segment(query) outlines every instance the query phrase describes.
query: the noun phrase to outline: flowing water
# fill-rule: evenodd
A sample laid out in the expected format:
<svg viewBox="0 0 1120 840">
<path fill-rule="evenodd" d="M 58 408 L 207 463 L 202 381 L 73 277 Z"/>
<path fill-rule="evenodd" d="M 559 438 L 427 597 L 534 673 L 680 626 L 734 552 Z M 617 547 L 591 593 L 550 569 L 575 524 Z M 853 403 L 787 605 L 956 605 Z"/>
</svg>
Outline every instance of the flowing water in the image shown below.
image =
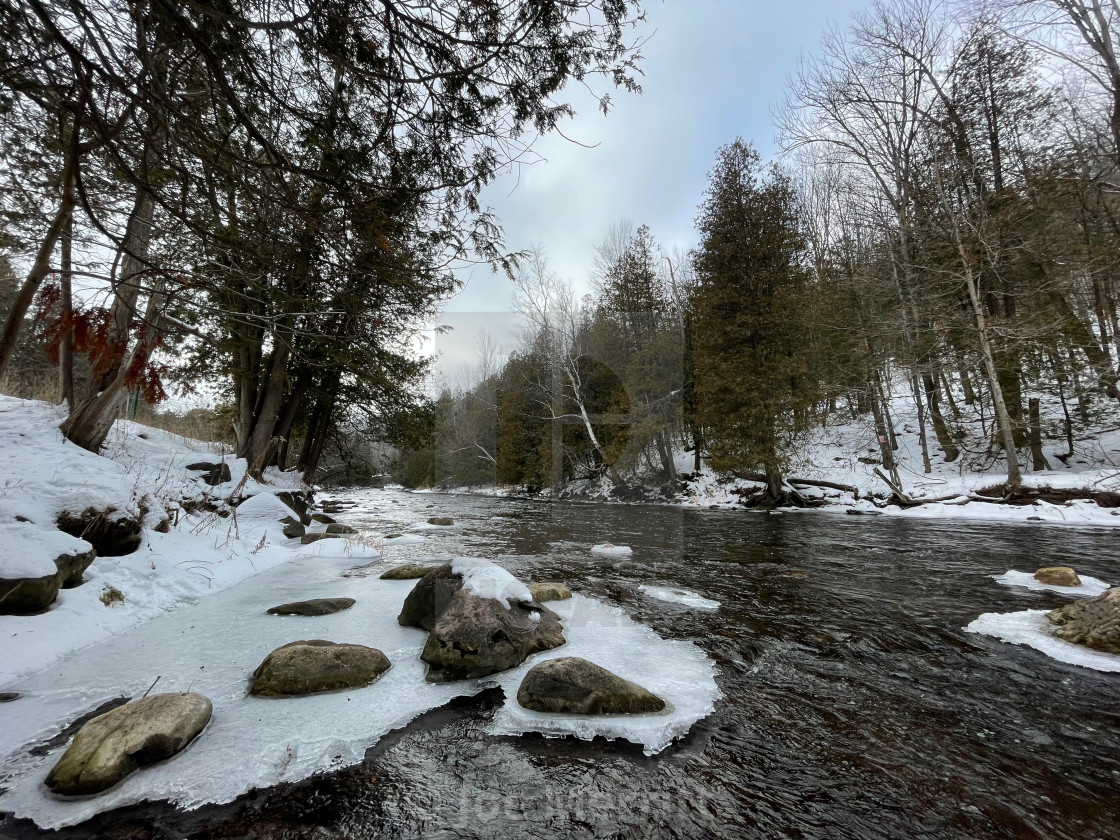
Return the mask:
<svg viewBox="0 0 1120 840">
<path fill-rule="evenodd" d="M 695 641 L 718 663 L 724 700 L 683 739 L 651 759 L 629 743 L 487 736 L 482 726 L 502 698 L 493 691 L 435 711 L 381 741 L 359 765 L 295 785 L 252 793 L 234 803 L 181 814 L 154 804 L 106 814 L 61 836 L 139 838 L 642 838 L 1029 838 L 1120 838 L 1120 676 L 1064 665 L 1036 651 L 962 632 L 981 613 L 1057 607 L 1067 598 L 997 585 L 990 575 L 1057 564 L 1120 583 L 1120 555 L 1110 531 L 961 523 L 907 522 L 831 515 L 696 511 L 644 506 L 602 506 L 366 491 L 349 495 L 359 506 L 337 518 L 362 529 L 393 533 L 434 515 L 452 515 L 461 527 L 431 533 L 422 545 L 386 547 L 390 560 L 466 554 L 497 560 L 523 579 L 565 581 L 574 589 L 621 605 L 664 637 Z M 698 610 L 649 598 L 639 588 L 642 584 L 687 590 L 721 603 L 719 610 Z M 632 558 L 606 558 L 589 552 L 590 545 L 607 541 L 634 547 Z M 28 825 L 9 823 L 0 832 L 33 837 Z"/>
</svg>

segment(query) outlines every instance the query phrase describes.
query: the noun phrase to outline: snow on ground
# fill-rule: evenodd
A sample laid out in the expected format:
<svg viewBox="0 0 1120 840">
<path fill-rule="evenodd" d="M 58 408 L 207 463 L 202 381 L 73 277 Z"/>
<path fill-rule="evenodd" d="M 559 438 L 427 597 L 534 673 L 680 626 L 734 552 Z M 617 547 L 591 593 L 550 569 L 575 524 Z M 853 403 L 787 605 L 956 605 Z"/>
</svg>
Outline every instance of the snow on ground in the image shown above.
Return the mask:
<svg viewBox="0 0 1120 840">
<path fill-rule="evenodd" d="M 130 556 L 97 558 L 85 574 L 85 584 L 62 591 L 47 613 L 31 616 L 0 616 L 0 638 L 4 639 L 4 656 L 0 658 L 0 685 L 49 666 L 68 653 L 97 643 L 165 612 L 189 604 L 290 559 L 298 542 L 285 540 L 275 518 L 292 512 L 270 493 L 299 485 L 291 476 L 271 475 L 272 486 L 246 480 L 239 493 L 260 495 L 243 503 L 236 516 L 223 519 L 213 514 L 185 514 L 179 506 L 180 499 L 215 499 L 229 495 L 245 476 L 245 462 L 225 456 L 234 480 L 212 489 L 184 466 L 191 462 L 224 460 L 210 445 L 128 422 L 117 422 L 106 444 L 106 456 L 93 454 L 66 442 L 57 428 L 64 416 L 61 410 L 45 403 L 0 397 L 0 577 L 18 577 L 31 570 L 53 571 L 53 558 L 64 552 L 89 550 L 89 544 L 59 532 L 54 523 L 60 512 L 114 506 L 120 513 L 138 517 L 147 509 L 142 546 Z M 177 523 L 167 534 L 153 528 L 167 514 Z M 108 607 L 100 597 L 113 588 L 125 597 Z"/>
<path fill-rule="evenodd" d="M 720 602 L 706 598 L 694 592 L 682 589 L 661 587 L 649 585 L 642 585 L 638 588 L 649 597 L 662 601 L 681 605 L 696 609 L 707 610 L 719 610 Z"/>
<path fill-rule="evenodd" d="M 105 810 L 145 800 L 168 800 L 188 809 L 207 802 L 226 802 L 249 790 L 356 763 L 381 736 L 459 695 L 471 695 L 496 684 L 504 688 L 507 699 L 488 728 L 497 735 L 534 731 L 557 736 L 626 738 L 654 754 L 688 731 L 695 721 L 711 712 L 718 695 L 713 662 L 691 642 L 664 640 L 617 608 L 579 595 L 551 606 L 562 617 L 568 644 L 530 659 L 520 667 L 485 679 L 444 684 L 425 683 L 426 666 L 418 658 L 428 634 L 397 624 L 396 616 L 415 581 L 382 581 L 376 575 L 343 578 L 348 562 L 324 563 L 322 557 L 303 550 L 294 562 L 207 598 L 189 610 L 172 612 L 12 685 L 23 697 L 5 706 L 0 737 L 0 777 L 8 791 L 0 796 L 0 807 L 49 829 L 75 824 Z M 177 757 L 137 772 L 101 796 L 65 800 L 51 796 L 41 782 L 65 747 L 41 756 L 30 756 L 27 746 L 50 738 L 70 720 L 117 696 L 142 694 L 158 676 L 157 692 L 193 690 L 204 694 L 214 702 L 214 718 L 198 739 Z M 667 712 L 647 716 L 544 716 L 519 708 L 513 698 L 527 669 L 551 656 L 582 656 L 642 685 L 669 702 Z M 382 649 L 394 666 L 369 688 L 285 699 L 247 696 L 249 674 L 271 650 L 289 641 L 311 638 L 363 644 Z M 319 618 L 266 616 L 267 607 L 298 599 L 343 596 L 357 599 L 350 610 Z M 306 548 L 336 551 L 329 539 Z"/>
<path fill-rule="evenodd" d="M 1061 662 L 1106 672 L 1120 672 L 1120 655 L 1102 652 L 1052 636 L 1046 610 L 1027 610 L 1011 613 L 984 613 L 964 628 L 966 632 L 989 635 L 1008 643 L 1027 645 Z"/>
<path fill-rule="evenodd" d="M 480 597 L 499 601 L 506 610 L 510 609 L 510 601 L 531 603 L 534 599 L 528 587 L 504 569 L 485 559 L 460 557 L 452 561 L 452 571 L 463 579 L 463 589 Z"/>
<path fill-rule="evenodd" d="M 598 554 L 610 556 L 627 556 L 632 554 L 632 549 L 627 546 L 620 546 L 609 543 L 605 543 L 592 546 L 591 551 Z"/>
<path fill-rule="evenodd" d="M 1080 586 L 1061 586 L 1044 583 L 1035 579 L 1033 574 L 1011 570 L 1001 575 L 992 577 L 999 583 L 1005 585 L 1023 587 L 1035 591 L 1047 591 L 1069 596 L 1098 596 L 1110 588 L 1110 584 L 1090 576 L 1078 575 L 1081 582 Z"/>
</svg>

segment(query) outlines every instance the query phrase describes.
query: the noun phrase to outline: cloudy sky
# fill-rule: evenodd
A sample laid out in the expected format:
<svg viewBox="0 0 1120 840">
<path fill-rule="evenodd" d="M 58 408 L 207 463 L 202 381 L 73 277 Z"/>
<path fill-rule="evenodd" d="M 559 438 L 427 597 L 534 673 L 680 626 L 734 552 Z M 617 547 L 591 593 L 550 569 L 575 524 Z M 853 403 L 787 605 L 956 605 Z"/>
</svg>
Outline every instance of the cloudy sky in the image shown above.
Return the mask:
<svg viewBox="0 0 1120 840">
<path fill-rule="evenodd" d="M 501 218 L 510 250 L 543 245 L 553 269 L 579 286 L 586 285 L 594 248 L 612 223 L 623 219 L 650 226 L 656 239 L 666 247 L 694 245 L 693 221 L 718 147 L 740 136 L 754 143 L 765 158 L 776 153 L 770 108 L 782 100 L 786 81 L 802 53 L 812 51 L 829 25 L 846 25 L 852 13 L 869 5 L 867 0 L 648 0 L 641 96 L 614 92 L 611 112 L 604 117 L 589 98 L 577 101 L 578 116 L 563 126 L 563 133 L 583 146 L 554 135 L 539 140 L 534 149 L 542 160 L 502 176 L 482 196 Z M 461 272 L 466 286 L 449 304 L 441 321 L 455 329 L 436 338 L 443 371 L 453 374 L 474 359 L 478 329 L 485 328 L 505 345 L 513 343 L 514 319 L 480 314 L 508 312 L 512 303 L 510 282 L 482 267 Z"/>
</svg>

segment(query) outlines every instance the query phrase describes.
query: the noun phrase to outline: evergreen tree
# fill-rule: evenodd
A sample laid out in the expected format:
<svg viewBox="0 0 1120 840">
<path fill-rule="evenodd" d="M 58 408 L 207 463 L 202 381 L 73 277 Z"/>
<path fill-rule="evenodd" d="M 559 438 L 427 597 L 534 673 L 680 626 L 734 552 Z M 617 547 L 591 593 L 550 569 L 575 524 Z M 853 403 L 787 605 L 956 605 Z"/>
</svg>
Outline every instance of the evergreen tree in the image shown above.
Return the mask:
<svg viewBox="0 0 1120 840">
<path fill-rule="evenodd" d="M 783 500 L 782 471 L 792 438 L 804 425 L 818 390 L 809 378 L 809 350 L 806 327 L 801 316 L 809 276 L 801 263 L 806 244 L 799 226 L 795 194 L 788 177 L 775 167 L 764 169 L 754 148 L 740 139 L 720 149 L 698 220 L 702 243 L 695 256 L 696 275 L 695 312 L 698 412 L 708 443 L 711 465 L 718 470 L 739 475 L 758 470 L 765 474 L 769 501 Z"/>
</svg>

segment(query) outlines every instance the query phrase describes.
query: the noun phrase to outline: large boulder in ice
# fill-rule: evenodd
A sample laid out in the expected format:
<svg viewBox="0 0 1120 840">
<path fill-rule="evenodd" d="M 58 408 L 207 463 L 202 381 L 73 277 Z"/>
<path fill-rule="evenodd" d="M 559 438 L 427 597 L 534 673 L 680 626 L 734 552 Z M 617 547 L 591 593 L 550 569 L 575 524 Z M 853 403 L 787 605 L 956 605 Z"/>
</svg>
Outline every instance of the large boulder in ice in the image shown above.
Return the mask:
<svg viewBox="0 0 1120 840">
<path fill-rule="evenodd" d="M 421 654 L 421 659 L 430 665 L 426 680 L 433 682 L 445 682 L 482 677 L 518 666 L 531 654 L 563 645 L 565 640 L 559 618 L 548 608 L 533 602 L 515 602 L 506 607 L 498 599 L 482 597 L 464 588 L 454 593 L 448 606 L 438 617 Z"/>
<path fill-rule="evenodd" d="M 140 521 L 136 518 L 110 507 L 100 510 L 90 507 L 78 514 L 65 511 L 58 515 L 56 522 L 58 529 L 72 536 L 84 540 L 92 545 L 98 556 L 102 557 L 130 555 L 140 547 L 142 541 Z"/>
<path fill-rule="evenodd" d="M 431 666 L 426 678 L 433 683 L 482 677 L 517 666 L 533 653 L 558 647 L 565 642 L 559 618 L 550 610 L 534 600 L 528 589 L 503 569 L 485 561 L 463 559 L 436 568 L 423 577 L 405 599 L 398 621 L 403 626 L 414 626 L 431 632 L 420 657 Z"/>
<path fill-rule="evenodd" d="M 543 603 L 551 601 L 571 599 L 572 594 L 569 588 L 563 584 L 556 582 L 540 582 L 527 585 L 535 601 L 539 603 Z"/>
<path fill-rule="evenodd" d="M 462 578 L 453 572 L 451 563 L 428 570 L 405 598 L 398 619 L 399 625 L 416 627 L 430 632 L 433 628 L 437 617 L 445 611 L 454 593 L 462 587 Z"/>
<path fill-rule="evenodd" d="M 563 657 L 544 661 L 531 668 L 523 679 L 517 693 L 517 702 L 523 707 L 535 711 L 554 714 L 640 714 L 658 712 L 665 708 L 665 702 L 644 688 L 617 675 L 585 659 L 574 657 Z"/>
<path fill-rule="evenodd" d="M 433 570 L 433 566 L 411 563 L 407 563 L 388 570 L 380 575 L 380 579 L 387 580 L 403 580 L 420 579 L 424 577 Z"/>
<path fill-rule="evenodd" d="M 1052 585 L 1075 587 L 1081 585 L 1081 580 L 1073 569 L 1069 567 L 1056 566 L 1054 567 L 1046 567 L 1038 569 L 1034 574 L 1034 578 L 1041 583 Z"/>
<path fill-rule="evenodd" d="M 271 652 L 254 672 L 250 693 L 267 697 L 281 697 L 298 696 L 328 691 L 368 686 L 392 666 L 381 650 L 354 644 L 343 644 L 322 640 L 303 640 L 287 644 Z"/>
<path fill-rule="evenodd" d="M 348 525 L 337 523 L 329 523 L 326 528 L 326 533 L 329 534 L 350 535 L 359 533 L 356 529 Z"/>
<path fill-rule="evenodd" d="M 182 750 L 201 732 L 211 718 L 212 706 L 209 699 L 198 693 L 174 693 L 150 696 L 118 707 L 87 722 L 78 732 L 70 746 L 47 776 L 45 785 L 56 793 L 66 795 L 88 795 L 104 791 L 141 767 L 169 758 Z"/>
<path fill-rule="evenodd" d="M 343 597 L 341 598 L 321 598 L 283 604 L 268 609 L 267 613 L 273 615 L 321 616 L 336 613 L 350 608 L 356 603 L 355 599 Z"/>
<path fill-rule="evenodd" d="M 1120 653 L 1120 587 L 1113 587 L 1097 597 L 1080 600 L 1047 613 L 1048 620 L 1055 625 L 1054 635 L 1067 641 L 1110 653 Z"/>
<path fill-rule="evenodd" d="M 433 526 L 446 527 L 453 526 L 455 523 L 453 518 L 444 516 L 437 516 L 428 518 L 428 524 Z"/>
</svg>

